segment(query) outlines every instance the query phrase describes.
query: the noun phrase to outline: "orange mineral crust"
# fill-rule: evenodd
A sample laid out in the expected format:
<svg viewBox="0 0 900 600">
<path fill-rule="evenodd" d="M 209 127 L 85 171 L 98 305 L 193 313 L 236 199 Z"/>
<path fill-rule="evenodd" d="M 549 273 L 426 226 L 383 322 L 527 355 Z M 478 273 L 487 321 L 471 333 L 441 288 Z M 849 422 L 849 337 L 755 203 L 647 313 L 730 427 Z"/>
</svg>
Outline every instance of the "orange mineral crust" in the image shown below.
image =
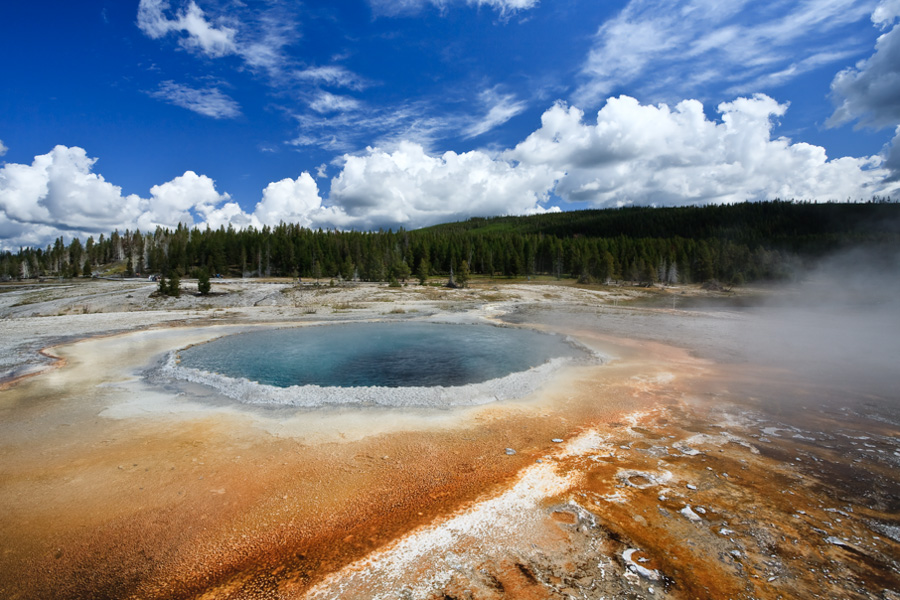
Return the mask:
<svg viewBox="0 0 900 600">
<path fill-rule="evenodd" d="M 718 364 L 665 344 L 627 340 L 576 327 L 564 331 L 612 358 L 601 366 L 566 367 L 531 397 L 473 408 L 269 410 L 232 405 L 207 390 L 161 389 L 134 376 L 133 368 L 164 350 L 209 338 L 203 328 L 184 328 L 88 340 L 55 350 L 66 365 L 11 386 L 0 394 L 0 597 L 21 599 L 490 598 L 894 598 L 900 588 L 900 495 L 897 472 L 900 432 L 878 404 L 863 412 L 847 406 L 831 390 L 780 379 L 778 371 Z M 780 399 L 799 396 L 813 409 L 786 409 Z"/>
</svg>

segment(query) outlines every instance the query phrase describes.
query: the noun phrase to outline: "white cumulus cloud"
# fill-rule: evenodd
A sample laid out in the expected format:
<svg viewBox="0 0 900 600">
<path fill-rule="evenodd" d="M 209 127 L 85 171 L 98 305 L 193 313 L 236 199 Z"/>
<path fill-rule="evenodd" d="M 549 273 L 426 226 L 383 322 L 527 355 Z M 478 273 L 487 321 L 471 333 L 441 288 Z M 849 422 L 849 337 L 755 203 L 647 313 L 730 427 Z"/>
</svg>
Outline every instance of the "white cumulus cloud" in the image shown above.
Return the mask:
<svg viewBox="0 0 900 600">
<path fill-rule="evenodd" d="M 446 152 L 439 156 L 428 155 L 420 144 L 401 142 L 393 153 L 372 147 L 362 156 L 345 156 L 342 172 L 332 181 L 329 202 L 346 214 L 345 225 L 361 228 L 402 225 L 408 229 L 480 215 L 522 214 L 540 212 L 559 173 L 545 165 L 517 166 L 506 160 L 493 158 L 484 152 L 474 151 L 464 153 Z"/>
<path fill-rule="evenodd" d="M 88 157 L 82 148 L 58 145 L 47 154 L 36 156 L 30 165 L 9 163 L 0 168 L 0 210 L 8 220 L 19 224 L 21 229 L 37 226 L 64 229 L 100 231 L 107 231 L 134 220 L 140 212 L 140 199 L 134 195 L 123 196 L 121 188 L 108 182 L 101 175 L 91 172 L 96 159 Z"/>
<path fill-rule="evenodd" d="M 892 172 L 888 180 L 893 182 L 900 181 L 900 125 L 895 129 L 895 134 L 892 140 L 885 150 L 886 159 L 884 166 Z"/>
<path fill-rule="evenodd" d="M 275 225 L 283 220 L 309 227 L 370 229 L 393 227 L 415 228 L 477 216 L 536 213 L 548 210 L 554 193 L 565 200 L 601 207 L 633 204 L 670 205 L 735 202 L 776 198 L 843 201 L 895 194 L 900 190 L 898 153 L 900 130 L 882 156 L 827 158 L 824 148 L 771 135 L 775 122 L 789 107 L 761 94 L 718 105 L 719 119 L 708 119 L 699 100 L 684 100 L 673 106 L 643 104 L 628 96 L 609 99 L 590 121 L 581 109 L 558 102 L 542 115 L 540 127 L 512 149 L 496 154 L 481 151 L 433 153 L 409 139 L 341 157 L 327 198 L 323 197 L 313 176 L 306 172 L 266 184 L 257 203 L 248 209 L 217 190 L 213 179 L 191 171 L 150 189 L 148 197 L 128 195 L 93 170 L 96 161 L 81 148 L 60 146 L 26 164 L 6 164 L 0 167 L 0 247 L 14 248 L 21 244 L 41 245 L 57 236 L 108 234 L 113 228 L 152 230 L 158 225 L 172 228 L 181 223 L 203 227 Z"/>
<path fill-rule="evenodd" d="M 151 188 L 149 198 L 142 198 L 135 194 L 124 195 L 121 188 L 105 180 L 103 176 L 92 171 L 97 159 L 89 157 L 83 148 L 58 145 L 46 154 L 36 156 L 31 164 L 6 163 L 0 170 L 0 247 L 13 248 L 23 244 L 40 246 L 60 235 L 81 237 L 107 235 L 114 229 L 139 228 L 152 231 L 157 226 L 174 227 L 181 223 L 192 225 L 201 223 L 216 213 L 218 204 L 229 200 L 229 195 L 216 193 L 212 179 L 190 171 L 168 182 Z"/>
<path fill-rule="evenodd" d="M 311 175 L 307 172 L 303 172 L 297 179 L 286 178 L 276 182 L 269 183 L 263 191 L 262 200 L 257 204 L 253 215 L 259 223 L 272 226 L 282 222 L 298 223 L 302 226 L 309 227 L 327 218 L 331 211 L 323 209 L 318 187 Z"/>
<path fill-rule="evenodd" d="M 195 222 L 195 214 L 204 222 L 207 216 L 213 212 L 218 205 L 230 199 L 229 194 L 220 194 L 216 191 L 214 181 L 205 175 L 199 175 L 192 171 L 188 171 L 166 183 L 153 186 L 150 190 L 151 198 L 143 203 L 146 210 L 140 217 L 141 229 L 153 229 L 158 225 L 166 227 L 176 227 L 180 223 L 192 226 Z"/>
<path fill-rule="evenodd" d="M 700 101 L 684 100 L 671 109 L 666 105 L 643 105 L 628 96 L 609 99 L 597 115 L 596 124 L 586 123 L 582 110 L 559 103 L 544 113 L 541 127 L 504 156 L 526 165 L 548 166 L 564 173 L 554 191 L 566 200 L 584 202 L 597 206 L 618 206 L 629 204 L 675 205 L 690 203 L 728 203 L 776 198 L 826 200 L 867 199 L 873 195 L 889 193 L 891 187 L 883 182 L 888 175 L 879 157 L 828 159 L 822 147 L 772 137 L 773 120 L 784 114 L 788 107 L 763 94 L 718 105 L 721 122 L 707 120 Z"/>
<path fill-rule="evenodd" d="M 836 126 L 857 120 L 861 126 L 878 128 L 893 127 L 900 123 L 900 25 L 893 24 L 900 15 L 900 3 L 896 0 L 886 0 L 880 4 L 872 16 L 873 22 L 883 29 L 891 29 L 877 38 L 874 55 L 838 73 L 831 84 L 832 98 L 837 106 L 828 122 L 828 126 Z"/>
<path fill-rule="evenodd" d="M 883 0 L 872 14 L 872 19 L 873 23 L 883 28 L 890 26 L 894 20 L 900 17 L 900 0 Z"/>
</svg>

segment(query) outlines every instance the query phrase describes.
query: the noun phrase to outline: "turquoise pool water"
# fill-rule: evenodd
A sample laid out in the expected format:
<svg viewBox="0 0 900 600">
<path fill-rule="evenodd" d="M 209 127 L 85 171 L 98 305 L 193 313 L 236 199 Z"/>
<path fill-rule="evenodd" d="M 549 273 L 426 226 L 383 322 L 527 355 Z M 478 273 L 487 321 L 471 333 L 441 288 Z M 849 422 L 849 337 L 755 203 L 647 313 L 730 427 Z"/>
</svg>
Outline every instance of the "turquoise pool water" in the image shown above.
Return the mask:
<svg viewBox="0 0 900 600">
<path fill-rule="evenodd" d="M 260 331 L 227 336 L 180 351 L 181 366 L 284 388 L 299 385 L 312 385 L 334 387 L 388 387 L 459 386 L 487 381 L 532 368 L 558 357 L 584 358 L 585 352 L 562 337 L 529 330 L 495 326 L 412 322 L 377 322 L 318 326 Z"/>
</svg>

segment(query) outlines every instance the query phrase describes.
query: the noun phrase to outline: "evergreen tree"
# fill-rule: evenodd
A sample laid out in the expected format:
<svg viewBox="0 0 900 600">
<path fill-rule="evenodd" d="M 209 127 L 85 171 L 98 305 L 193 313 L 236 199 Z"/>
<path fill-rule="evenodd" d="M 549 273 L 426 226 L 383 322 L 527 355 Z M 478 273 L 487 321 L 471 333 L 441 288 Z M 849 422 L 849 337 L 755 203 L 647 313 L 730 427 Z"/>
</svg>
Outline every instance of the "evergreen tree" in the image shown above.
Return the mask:
<svg viewBox="0 0 900 600">
<path fill-rule="evenodd" d="M 456 275 L 456 282 L 458 286 L 464 288 L 468 287 L 468 283 L 470 278 L 470 273 L 469 266 L 467 261 L 463 260 Z"/>
<path fill-rule="evenodd" d="M 600 257 L 600 260 L 598 270 L 598 275 L 600 282 L 606 284 L 609 280 L 613 278 L 615 270 L 615 260 L 612 254 L 608 251 L 604 251 Z"/>
<path fill-rule="evenodd" d="M 425 285 L 427 281 L 429 272 L 429 268 L 428 261 L 424 257 L 420 259 L 416 273 L 416 275 L 420 285 Z"/>
<path fill-rule="evenodd" d="M 180 279 L 178 273 L 173 271 L 169 280 L 166 294 L 171 297 L 179 297 L 181 292 L 180 287 Z"/>
<path fill-rule="evenodd" d="M 198 273 L 198 290 L 201 295 L 208 295 L 211 289 L 210 277 L 208 272 L 206 268 L 201 268 Z"/>
<path fill-rule="evenodd" d="M 92 276 L 92 266 L 90 258 L 89 258 L 84 261 L 82 272 L 82 277 L 88 278 Z"/>
<path fill-rule="evenodd" d="M 401 259 L 395 262 L 393 268 L 393 276 L 397 279 L 404 282 L 408 280 L 411 274 L 411 271 L 406 261 Z"/>
<path fill-rule="evenodd" d="M 343 280 L 348 281 L 352 279 L 354 271 L 354 267 L 353 263 L 349 254 L 348 254 L 342 263 L 339 274 Z"/>
</svg>

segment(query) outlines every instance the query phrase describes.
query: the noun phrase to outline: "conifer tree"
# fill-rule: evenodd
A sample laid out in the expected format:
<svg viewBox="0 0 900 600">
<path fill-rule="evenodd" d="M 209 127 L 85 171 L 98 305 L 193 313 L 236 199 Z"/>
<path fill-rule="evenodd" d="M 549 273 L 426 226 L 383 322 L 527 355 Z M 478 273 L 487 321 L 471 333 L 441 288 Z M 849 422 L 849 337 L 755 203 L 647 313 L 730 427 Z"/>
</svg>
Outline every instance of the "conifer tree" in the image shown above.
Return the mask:
<svg viewBox="0 0 900 600">
<path fill-rule="evenodd" d="M 467 261 L 463 260 L 456 275 L 456 282 L 458 286 L 463 288 L 468 287 L 468 283 L 470 278 L 469 266 Z"/>
<path fill-rule="evenodd" d="M 198 290 L 201 295 L 208 295 L 211 289 L 210 277 L 207 269 L 204 268 L 199 270 L 198 275 Z"/>
<path fill-rule="evenodd" d="M 169 280 L 166 294 L 171 297 L 179 297 L 181 292 L 180 287 L 180 279 L 177 272 L 173 272 Z"/>
<path fill-rule="evenodd" d="M 424 257 L 420 259 L 416 274 L 418 280 L 420 285 L 425 285 L 427 281 L 428 277 L 429 270 L 428 261 Z"/>
</svg>

